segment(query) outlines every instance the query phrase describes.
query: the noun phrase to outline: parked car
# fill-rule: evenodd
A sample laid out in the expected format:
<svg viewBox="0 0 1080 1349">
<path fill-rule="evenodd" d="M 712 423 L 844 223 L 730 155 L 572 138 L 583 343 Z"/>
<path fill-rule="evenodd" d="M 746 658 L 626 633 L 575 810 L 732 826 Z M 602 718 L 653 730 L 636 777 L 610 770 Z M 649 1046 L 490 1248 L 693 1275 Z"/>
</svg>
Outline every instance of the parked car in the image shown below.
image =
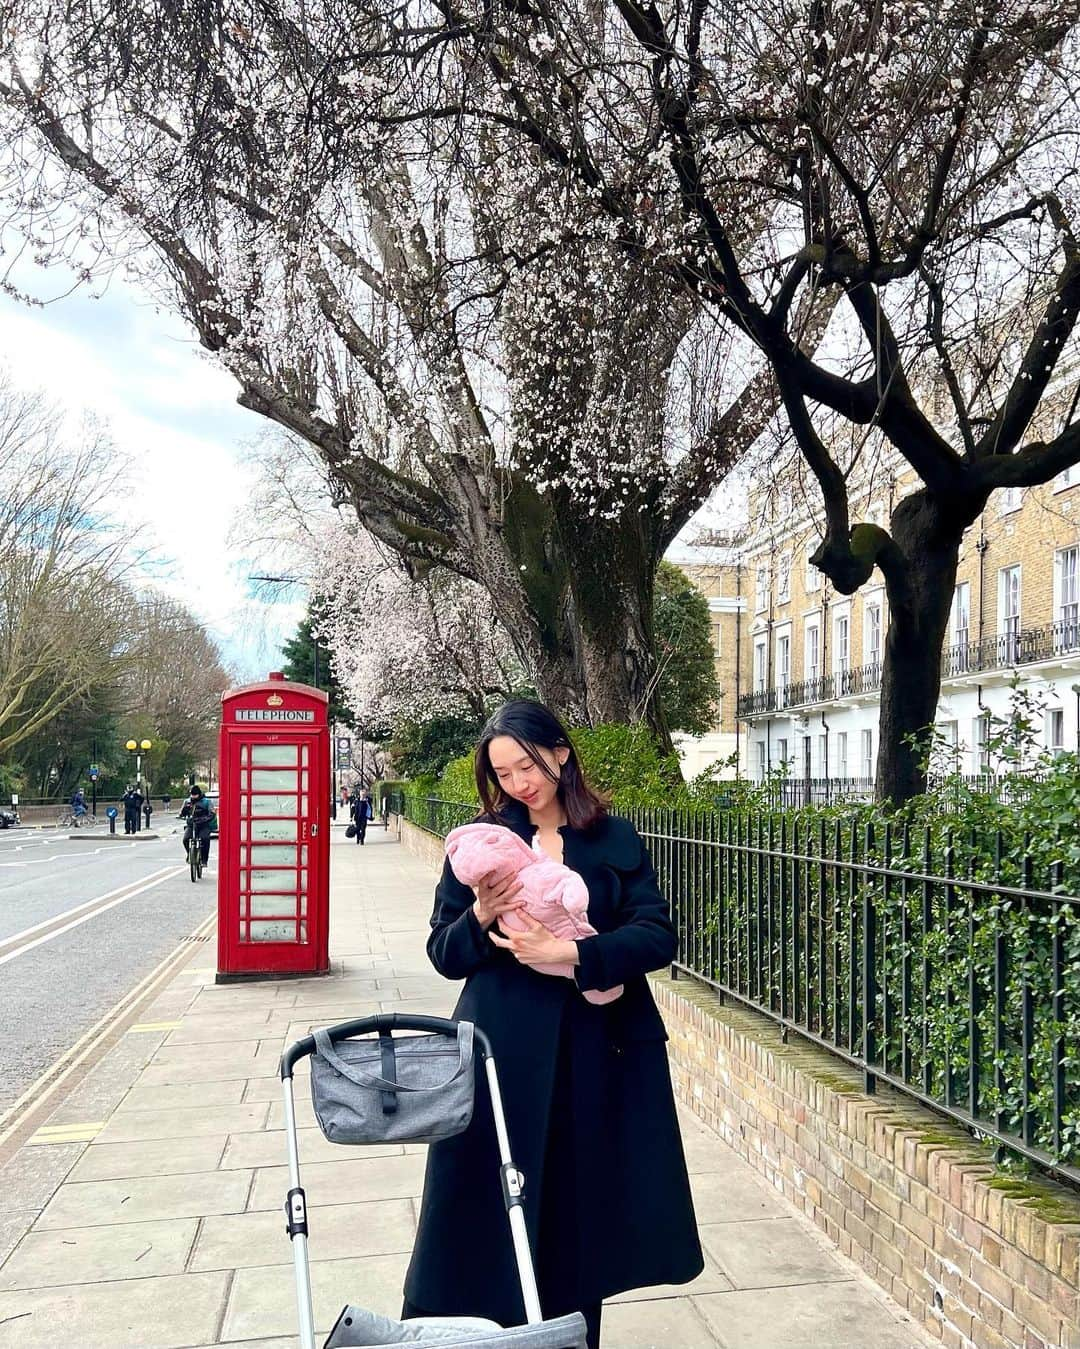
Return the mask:
<svg viewBox="0 0 1080 1349">
<path fill-rule="evenodd" d="M 0 807 L 0 830 L 19 825 L 20 821 L 20 817 L 17 809 L 10 807 Z"/>
</svg>

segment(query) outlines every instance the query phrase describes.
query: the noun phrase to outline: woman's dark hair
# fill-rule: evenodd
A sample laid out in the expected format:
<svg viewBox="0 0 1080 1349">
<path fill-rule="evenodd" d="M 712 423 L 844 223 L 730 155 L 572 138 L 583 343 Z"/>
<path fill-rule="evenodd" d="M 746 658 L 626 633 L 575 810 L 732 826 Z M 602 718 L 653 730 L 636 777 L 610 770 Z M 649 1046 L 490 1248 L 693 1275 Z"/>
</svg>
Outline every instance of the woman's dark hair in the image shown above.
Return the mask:
<svg viewBox="0 0 1080 1349">
<path fill-rule="evenodd" d="M 475 773 L 478 792 L 485 811 L 490 815 L 500 814 L 510 800 L 500 787 L 490 761 L 490 743 L 497 737 L 508 736 L 517 742 L 532 758 L 549 779 L 558 783 L 558 795 L 566 813 L 568 824 L 575 829 L 587 829 L 607 813 L 608 801 L 587 783 L 582 774 L 575 750 L 563 725 L 546 706 L 536 701 L 520 699 L 507 702 L 489 718 L 482 731 L 475 754 Z M 539 752 L 540 748 L 549 750 L 568 749 L 569 754 L 560 775 L 551 771 Z"/>
</svg>

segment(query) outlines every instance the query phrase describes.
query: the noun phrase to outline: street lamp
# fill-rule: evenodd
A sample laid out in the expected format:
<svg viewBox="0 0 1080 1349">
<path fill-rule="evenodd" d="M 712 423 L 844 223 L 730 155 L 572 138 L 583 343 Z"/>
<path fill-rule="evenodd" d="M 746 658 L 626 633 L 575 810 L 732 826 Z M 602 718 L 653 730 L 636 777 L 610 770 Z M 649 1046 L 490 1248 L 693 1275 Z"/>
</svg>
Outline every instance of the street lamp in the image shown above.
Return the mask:
<svg viewBox="0 0 1080 1349">
<path fill-rule="evenodd" d="M 150 739 L 145 738 L 140 741 L 129 739 L 126 743 L 126 750 L 135 755 L 136 763 L 135 776 L 136 786 L 141 786 L 141 756 L 152 748 L 152 743 Z"/>
</svg>

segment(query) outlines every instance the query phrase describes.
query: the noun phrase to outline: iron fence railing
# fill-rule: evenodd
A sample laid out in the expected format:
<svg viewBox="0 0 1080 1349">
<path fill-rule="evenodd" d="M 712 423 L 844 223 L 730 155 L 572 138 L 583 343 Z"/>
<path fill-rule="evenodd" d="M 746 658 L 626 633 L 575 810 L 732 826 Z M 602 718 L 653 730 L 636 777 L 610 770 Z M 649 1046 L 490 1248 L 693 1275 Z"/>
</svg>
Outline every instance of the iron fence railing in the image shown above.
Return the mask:
<svg viewBox="0 0 1080 1349">
<path fill-rule="evenodd" d="M 1080 621 L 1062 620 L 1046 626 L 991 636 L 980 641 L 959 643 L 945 649 L 942 658 L 942 677 L 946 679 L 1043 662 L 1056 657 L 1080 653 Z M 806 706 L 846 697 L 871 694 L 880 691 L 883 667 L 880 661 L 739 696 L 737 707 L 738 717 L 751 717 L 784 708 Z"/>
<path fill-rule="evenodd" d="M 1080 898 L 1066 891 L 1062 862 L 1035 858 L 1028 847 L 999 833 L 984 837 L 803 818 L 724 811 L 699 812 L 641 809 L 629 812 L 649 848 L 677 927 L 679 947 L 675 970 L 695 976 L 863 1070 L 868 1091 L 882 1080 L 1076 1184 L 1080 1184 Z M 432 799 L 404 801 L 405 817 L 438 835 L 473 817 L 475 806 Z"/>
</svg>

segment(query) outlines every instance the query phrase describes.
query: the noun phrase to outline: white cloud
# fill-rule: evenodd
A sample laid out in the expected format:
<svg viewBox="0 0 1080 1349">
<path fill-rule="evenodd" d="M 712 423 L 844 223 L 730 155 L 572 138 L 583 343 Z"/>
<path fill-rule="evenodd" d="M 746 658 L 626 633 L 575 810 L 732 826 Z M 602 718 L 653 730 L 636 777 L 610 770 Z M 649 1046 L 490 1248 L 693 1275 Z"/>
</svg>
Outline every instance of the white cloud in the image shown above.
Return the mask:
<svg viewBox="0 0 1080 1349">
<path fill-rule="evenodd" d="M 71 413 L 73 425 L 87 412 L 105 424 L 122 464 L 122 491 L 112 504 L 117 517 L 140 531 L 140 542 L 155 555 L 145 581 L 188 604 L 212 630 L 241 677 L 260 677 L 277 661 L 281 641 L 293 630 L 303 607 L 298 595 L 275 603 L 252 598 L 247 573 L 273 570 L 273 557 L 243 558 L 229 543 L 229 530 L 252 496 L 254 473 L 244 454 L 266 424 L 238 407 L 232 378 L 213 365 L 178 319 L 144 302 L 118 282 L 99 301 L 78 293 L 40 308 L 29 308 L 0 295 L 0 360 L 20 386 L 40 389 Z M 43 295 L 48 277 L 21 277 L 23 288 Z"/>
</svg>

